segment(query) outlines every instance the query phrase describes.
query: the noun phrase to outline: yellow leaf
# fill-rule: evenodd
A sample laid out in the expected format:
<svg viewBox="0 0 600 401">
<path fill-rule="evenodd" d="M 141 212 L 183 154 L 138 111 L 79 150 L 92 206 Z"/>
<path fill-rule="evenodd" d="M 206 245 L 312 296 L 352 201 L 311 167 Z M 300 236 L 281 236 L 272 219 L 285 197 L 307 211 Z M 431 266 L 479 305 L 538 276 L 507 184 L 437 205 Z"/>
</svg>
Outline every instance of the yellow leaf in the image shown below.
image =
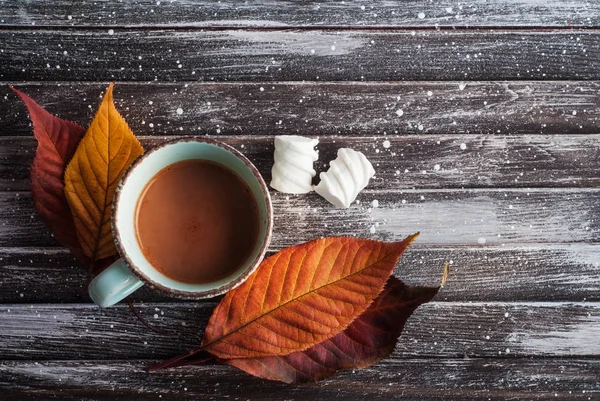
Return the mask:
<svg viewBox="0 0 600 401">
<path fill-rule="evenodd" d="M 143 148 L 123 118 L 116 109 L 113 102 L 113 83 L 108 88 L 96 114 L 65 172 L 65 194 L 74 218 L 77 234 L 84 253 L 94 261 L 108 257 L 117 253 L 112 236 L 111 227 L 111 212 L 113 196 L 120 179 L 132 162 L 143 153 Z"/>
</svg>

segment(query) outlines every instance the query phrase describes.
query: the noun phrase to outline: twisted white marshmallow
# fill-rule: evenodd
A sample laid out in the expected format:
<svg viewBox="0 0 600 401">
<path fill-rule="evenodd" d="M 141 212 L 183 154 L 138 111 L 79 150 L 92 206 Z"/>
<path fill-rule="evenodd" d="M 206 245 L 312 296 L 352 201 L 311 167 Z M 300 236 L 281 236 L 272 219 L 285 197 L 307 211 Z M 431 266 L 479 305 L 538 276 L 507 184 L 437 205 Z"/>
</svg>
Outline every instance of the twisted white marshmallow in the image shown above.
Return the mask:
<svg viewBox="0 0 600 401">
<path fill-rule="evenodd" d="M 336 159 L 330 162 L 330 167 L 328 171 L 320 173 L 321 182 L 313 190 L 337 207 L 348 208 L 356 198 L 359 192 L 367 186 L 371 177 L 376 173 L 372 165 L 362 153 L 348 148 L 342 148 L 338 150 Z"/>
<path fill-rule="evenodd" d="M 312 183 L 312 178 L 317 174 L 313 168 L 313 164 L 318 158 L 318 153 L 313 148 L 320 142 L 316 139 L 312 139 L 299 136 L 276 136 L 275 141 L 274 164 L 272 168 L 272 180 L 270 184 L 271 187 L 281 192 L 295 194 L 300 194 L 307 193 L 313 190 Z"/>
</svg>

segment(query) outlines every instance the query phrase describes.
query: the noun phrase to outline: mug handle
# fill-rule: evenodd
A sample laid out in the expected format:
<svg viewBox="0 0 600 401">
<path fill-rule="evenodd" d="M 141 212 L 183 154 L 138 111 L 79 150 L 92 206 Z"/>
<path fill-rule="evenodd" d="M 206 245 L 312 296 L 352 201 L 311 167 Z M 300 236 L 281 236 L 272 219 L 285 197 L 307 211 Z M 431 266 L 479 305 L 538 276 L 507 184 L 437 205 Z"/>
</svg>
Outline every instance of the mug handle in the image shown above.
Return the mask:
<svg viewBox="0 0 600 401">
<path fill-rule="evenodd" d="M 89 297 L 99 306 L 103 308 L 111 306 L 122 300 L 129 295 L 141 287 L 145 284 L 136 276 L 130 270 L 125 263 L 123 259 L 119 259 L 94 278 L 90 283 L 88 289 Z"/>
</svg>

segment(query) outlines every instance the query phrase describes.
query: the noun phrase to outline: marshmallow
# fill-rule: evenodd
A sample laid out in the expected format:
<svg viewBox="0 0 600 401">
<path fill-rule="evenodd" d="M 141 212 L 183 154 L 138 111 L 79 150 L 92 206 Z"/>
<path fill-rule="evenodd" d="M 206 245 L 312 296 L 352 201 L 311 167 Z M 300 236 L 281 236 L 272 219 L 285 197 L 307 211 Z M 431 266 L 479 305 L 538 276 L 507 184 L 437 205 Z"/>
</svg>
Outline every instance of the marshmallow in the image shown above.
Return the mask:
<svg viewBox="0 0 600 401">
<path fill-rule="evenodd" d="M 271 187 L 281 192 L 295 194 L 300 194 L 307 193 L 313 190 L 312 183 L 312 178 L 317 174 L 313 168 L 313 164 L 318 158 L 318 153 L 313 148 L 318 144 L 319 140 L 298 136 L 276 136 L 275 141 L 274 164 L 272 168 L 272 180 L 270 184 Z"/>
<path fill-rule="evenodd" d="M 370 179 L 376 173 L 372 165 L 362 153 L 348 148 L 342 148 L 338 150 L 336 159 L 330 162 L 330 167 L 328 171 L 320 173 L 321 182 L 313 188 L 316 192 L 337 207 L 348 208 L 356 198 L 359 192 L 367 186 Z"/>
</svg>

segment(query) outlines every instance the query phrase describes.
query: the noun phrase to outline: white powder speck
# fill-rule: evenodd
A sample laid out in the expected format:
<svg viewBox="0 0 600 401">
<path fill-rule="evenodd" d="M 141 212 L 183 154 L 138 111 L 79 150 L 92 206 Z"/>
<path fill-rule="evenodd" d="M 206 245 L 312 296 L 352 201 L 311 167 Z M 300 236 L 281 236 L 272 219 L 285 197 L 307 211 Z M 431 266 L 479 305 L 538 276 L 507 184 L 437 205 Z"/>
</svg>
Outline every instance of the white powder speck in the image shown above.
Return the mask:
<svg viewBox="0 0 600 401">
<path fill-rule="evenodd" d="M 422 131 L 424 128 L 425 127 L 421 124 L 419 124 L 417 128 L 418 128 L 419 131 Z"/>
<path fill-rule="evenodd" d="M 466 88 L 467 84 L 465 83 L 461 83 L 463 82 L 459 83 L 459 88 L 460 90 L 464 90 Z"/>
<path fill-rule="evenodd" d="M 333 45 L 331 47 L 332 52 L 333 51 L 337 48 Z"/>
<path fill-rule="evenodd" d="M 427 94 L 427 96 L 432 96 L 433 94 L 433 92 L 432 91 L 428 91 Z"/>
<path fill-rule="evenodd" d="M 312 48 L 310 52 L 312 53 L 310 54 L 312 54 L 316 53 L 315 52 L 314 48 L 313 50 Z"/>
<path fill-rule="evenodd" d="M 264 87 L 260 87 L 259 89 L 262 93 L 264 91 Z"/>
<path fill-rule="evenodd" d="M 453 13 L 453 7 L 448 7 L 444 10 L 448 13 Z"/>
<path fill-rule="evenodd" d="M 509 317 L 509 313 L 507 312 L 503 315 L 507 318 Z"/>
<path fill-rule="evenodd" d="M 387 149 L 388 148 L 390 148 L 391 144 L 389 140 L 384 140 L 383 144 L 382 145 L 383 147 Z"/>
<path fill-rule="evenodd" d="M 377 199 L 376 199 L 372 201 L 371 204 L 373 208 L 377 208 L 379 205 L 379 203 Z"/>
<path fill-rule="evenodd" d="M 404 199 L 402 199 L 401 203 L 404 204 L 406 204 L 407 201 Z"/>
<path fill-rule="evenodd" d="M 149 127 L 152 128 L 154 127 L 154 124 L 153 123 L 149 123 Z"/>
<path fill-rule="evenodd" d="M 153 318 L 154 316 L 154 319 L 158 319 L 158 314 L 154 314 Z"/>
<path fill-rule="evenodd" d="M 183 113 L 183 109 L 181 108 L 177 108 L 176 112 L 178 115 L 182 115 Z"/>
<path fill-rule="evenodd" d="M 154 102 L 150 100 L 148 103 L 150 104 L 148 105 L 152 105 L 153 103 Z"/>
<path fill-rule="evenodd" d="M 396 113 L 399 117 L 403 115 L 404 113 L 402 109 L 398 109 L 396 112 Z"/>
<path fill-rule="evenodd" d="M 70 15 L 68 15 L 67 18 L 68 20 L 72 20 L 72 16 Z"/>
<path fill-rule="evenodd" d="M 425 18 L 425 14 L 424 12 L 420 12 L 418 15 L 419 20 L 420 19 L 424 19 Z"/>
<path fill-rule="evenodd" d="M 577 111 L 573 110 L 572 113 L 572 115 L 575 115 L 573 116 L 577 115 Z"/>
<path fill-rule="evenodd" d="M 437 164 L 434 166 L 434 169 L 435 171 L 439 171 L 441 167 L 439 166 L 441 165 Z"/>
<path fill-rule="evenodd" d="M 465 150 L 467 149 L 467 145 L 465 143 L 461 143 L 460 148 L 461 150 Z"/>
<path fill-rule="evenodd" d="M 108 32 L 109 35 L 113 35 L 114 34 L 114 30 L 113 29 L 109 29 Z"/>
<path fill-rule="evenodd" d="M 374 225 L 373 224 L 370 228 L 370 233 L 373 234 L 376 232 L 376 229 Z"/>
<path fill-rule="evenodd" d="M 480 237 L 477 242 L 479 243 L 477 244 L 484 244 L 486 243 L 486 239 L 484 237 Z"/>
</svg>

